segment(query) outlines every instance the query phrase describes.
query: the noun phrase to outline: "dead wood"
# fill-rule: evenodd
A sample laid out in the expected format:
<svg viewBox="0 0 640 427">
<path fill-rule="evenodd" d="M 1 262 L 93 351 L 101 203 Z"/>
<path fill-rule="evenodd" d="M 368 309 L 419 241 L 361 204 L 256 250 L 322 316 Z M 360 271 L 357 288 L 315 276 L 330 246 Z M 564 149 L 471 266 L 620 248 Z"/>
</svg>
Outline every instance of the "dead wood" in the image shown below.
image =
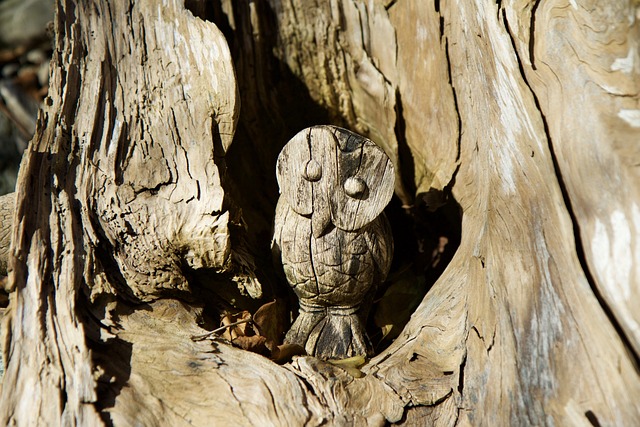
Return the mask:
<svg viewBox="0 0 640 427">
<path fill-rule="evenodd" d="M 7 265 L 9 254 L 11 239 L 11 225 L 12 227 L 15 208 L 15 194 L 11 193 L 0 197 L 0 276 L 7 276 Z"/>
<path fill-rule="evenodd" d="M 211 10 L 197 2 L 188 2 L 198 19 L 178 1 L 125 3 L 105 0 L 79 2 L 64 0 L 58 5 L 50 92 L 20 172 L 9 262 L 10 313 L 3 326 L 6 373 L 3 381 L 0 423 L 22 425 L 207 425 L 233 420 L 240 424 L 367 424 L 402 423 L 418 425 L 640 425 L 637 312 L 632 307 L 639 290 L 637 199 L 638 79 L 636 2 L 545 2 L 305 1 L 215 2 Z M 216 339 L 192 339 L 207 332 L 213 294 L 238 289 L 237 305 L 286 288 L 264 261 L 276 199 L 275 156 L 289 137 L 320 120 L 352 129 L 379 144 L 394 163 L 396 195 L 408 214 L 390 227 L 401 232 L 425 203 L 431 210 L 453 198 L 462 210 L 461 241 L 456 253 L 393 344 L 359 368 L 363 376 L 312 357 L 299 357 L 284 366 Z"/>
</svg>

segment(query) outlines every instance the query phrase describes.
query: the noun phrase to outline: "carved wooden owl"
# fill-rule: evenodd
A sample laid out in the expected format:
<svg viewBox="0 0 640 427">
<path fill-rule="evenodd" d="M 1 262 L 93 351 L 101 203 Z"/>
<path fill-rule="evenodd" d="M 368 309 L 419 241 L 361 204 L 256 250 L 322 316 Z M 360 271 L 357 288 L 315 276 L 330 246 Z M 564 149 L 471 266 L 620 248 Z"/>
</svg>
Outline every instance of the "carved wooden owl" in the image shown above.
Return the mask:
<svg viewBox="0 0 640 427">
<path fill-rule="evenodd" d="M 292 138 L 280 153 L 277 164 L 277 178 L 281 193 L 275 216 L 274 251 L 279 253 L 286 277 L 299 299 L 300 312 L 284 341 L 304 346 L 308 354 L 326 358 L 339 358 L 368 354 L 372 351 L 364 326 L 374 288 L 386 278 L 392 257 L 393 241 L 389 225 L 383 210 L 392 196 L 394 187 L 394 172 L 392 163 L 383 151 L 371 141 L 344 129 L 331 126 L 316 126 L 302 131 Z"/>
</svg>

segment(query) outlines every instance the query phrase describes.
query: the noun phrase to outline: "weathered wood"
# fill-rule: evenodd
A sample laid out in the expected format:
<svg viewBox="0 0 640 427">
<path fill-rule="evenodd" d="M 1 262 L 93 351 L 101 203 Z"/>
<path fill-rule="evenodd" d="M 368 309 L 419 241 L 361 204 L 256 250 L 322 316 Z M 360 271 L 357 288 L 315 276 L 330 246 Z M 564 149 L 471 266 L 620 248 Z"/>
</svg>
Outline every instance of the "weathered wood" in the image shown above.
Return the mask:
<svg viewBox="0 0 640 427">
<path fill-rule="evenodd" d="M 589 273 L 589 279 L 636 354 L 640 354 L 640 313 L 636 303 L 640 298 L 640 172 L 639 168 L 640 150 L 636 142 L 640 134 L 640 59 L 638 55 L 640 32 L 637 3 L 621 2 L 605 6 L 596 2 L 570 3 L 570 7 L 558 7 L 562 2 L 546 2 L 523 14 L 509 13 L 504 16 L 505 24 L 517 42 L 515 48 L 524 71 L 524 78 L 535 94 L 541 113 L 545 119 L 558 170 L 576 225 L 576 237 L 581 243 L 580 255 Z M 564 36 L 571 33 L 581 43 L 578 48 Z M 558 81 L 556 75 L 567 76 Z M 564 117 L 561 122 L 553 117 Z"/>
<path fill-rule="evenodd" d="M 15 208 L 15 193 L 11 193 L 0 197 L 0 276 L 7 275 L 7 269 L 11 239 L 11 232 L 13 223 Z"/>
<path fill-rule="evenodd" d="M 638 24 L 636 19 L 614 18 L 637 10 L 632 1 L 614 5 L 561 2 L 546 3 L 470 1 L 452 2 L 330 2 L 312 5 L 305 1 L 268 1 L 274 14 L 272 28 L 278 35 L 275 53 L 303 83 L 314 100 L 348 126 L 371 138 L 391 153 L 399 177 L 397 193 L 408 207 L 415 202 L 406 182 L 415 182 L 418 197 L 449 186 L 464 211 L 463 242 L 448 269 L 432 289 L 395 345 L 370 363 L 370 370 L 415 405 L 438 403 L 428 412 L 430 422 L 445 425 L 462 417 L 473 424 L 554 423 L 638 423 L 640 409 L 631 397 L 640 393 L 634 351 L 630 352 L 605 313 L 616 307 L 596 298 L 590 285 L 588 265 L 580 261 L 581 242 L 575 240 L 580 221 L 574 214 L 553 159 L 557 145 L 549 129 L 573 133 L 562 125 L 568 116 L 579 125 L 588 116 L 592 126 L 620 126 L 601 111 L 616 117 L 615 105 L 584 102 L 578 94 L 593 86 L 593 73 L 578 50 L 572 63 L 565 55 L 586 43 L 579 29 L 584 21 L 604 40 L 588 50 L 601 60 L 624 64 L 604 53 L 612 49 L 628 53 L 620 40 L 633 40 Z M 529 77 L 531 58 L 540 58 L 537 50 L 546 45 L 556 65 L 539 82 L 539 88 L 556 81 L 553 106 L 573 105 L 578 114 L 545 109 Z M 615 240 L 626 246 L 626 233 L 613 234 L 614 227 L 601 227 L 611 249 Z M 638 133 L 628 128 L 615 146 L 633 146 Z M 592 173 L 592 169 L 574 162 L 566 171 L 575 177 Z M 415 176 L 410 173 L 412 164 L 400 155 L 405 141 L 415 163 Z M 591 175 L 594 181 L 604 181 L 611 171 Z M 561 37 L 564 50 L 544 40 Z M 626 304 L 634 303 L 624 292 L 615 294 Z M 574 149 L 570 152 L 591 157 L 594 151 Z M 620 102 L 633 103 L 636 97 L 619 97 Z M 600 208 L 600 216 L 607 219 L 611 211 Z M 632 66 L 628 78 L 639 80 Z M 608 75 L 609 63 L 597 69 Z M 564 84 L 575 85 L 575 90 L 563 91 Z M 614 272 L 616 263 L 602 263 Z M 630 178 L 618 177 L 616 187 Z M 620 191 L 608 193 L 625 198 Z M 606 34 L 596 29 L 611 28 Z"/>
<path fill-rule="evenodd" d="M 168 1 L 159 8 L 157 2 L 77 2 L 69 0 L 57 4 L 50 94 L 40 115 L 36 133 L 25 154 L 17 188 L 13 251 L 9 260 L 10 314 L 3 328 L 6 369 L 0 405 L 0 425 L 102 425 L 102 420 L 117 419 L 127 405 L 114 397 L 129 379 L 134 386 L 145 383 L 134 379 L 169 381 L 181 389 L 179 377 L 154 377 L 154 365 L 131 365 L 140 352 L 145 352 L 144 338 L 150 329 L 139 323 L 138 335 L 117 336 L 126 328 L 126 315 L 135 311 L 139 304 L 170 296 L 196 300 L 186 276 L 198 269 L 209 268 L 210 283 L 229 282 L 255 297 L 262 292 L 245 252 L 237 213 L 223 190 L 225 156 L 233 137 L 238 115 L 237 90 L 229 50 L 216 25 L 194 18 L 179 1 Z M 171 335 L 156 337 L 158 347 L 171 352 Z M 119 359 L 122 363 L 111 370 L 108 357 Z"/>
<path fill-rule="evenodd" d="M 299 299 L 300 312 L 286 337 L 286 342 L 300 344 L 311 355 L 326 358 L 337 359 L 360 355 L 371 355 L 373 350 L 364 328 L 371 298 L 363 304 L 368 294 L 372 293 L 385 278 L 389 270 L 393 253 L 393 242 L 390 228 L 383 210 L 393 194 L 394 169 L 385 153 L 372 142 L 344 129 L 327 126 L 318 126 L 301 131 L 283 149 L 277 163 L 277 176 L 282 193 L 276 210 L 274 236 L 274 249 L 283 264 L 286 277 Z"/>
<path fill-rule="evenodd" d="M 638 70 L 633 47 L 638 33 L 637 2 L 421 1 L 220 1 L 216 16 L 232 47 L 249 115 L 238 118 L 236 85 L 225 41 L 213 24 L 194 18 L 178 1 L 156 2 L 64 1 L 59 6 L 50 98 L 41 118 L 19 179 L 10 287 L 14 288 L 3 342 L 7 369 L 0 406 L 0 424 L 205 425 L 230 421 L 242 425 L 296 424 L 569 425 L 640 425 L 640 385 L 632 308 L 638 287 L 635 213 L 636 114 Z M 364 366 L 362 379 L 313 357 L 299 357 L 283 367 L 220 341 L 195 341 L 190 337 L 205 333 L 203 318 L 210 307 L 192 273 L 202 267 L 215 286 L 238 285 L 247 293 L 261 293 L 241 233 L 242 217 L 233 202 L 225 162 L 237 147 L 234 176 L 271 177 L 278 149 L 300 126 L 273 132 L 275 118 L 288 123 L 290 111 L 324 110 L 331 122 L 357 131 L 383 147 L 395 165 L 396 193 L 407 210 L 438 193 L 457 199 L 463 213 L 461 245 L 451 263 L 426 296 L 396 341 Z M 233 180 L 245 200 L 259 199 L 260 211 L 243 203 L 248 227 L 266 227 L 264 208 L 278 198 L 262 180 Z M 394 223 L 391 227 L 411 227 L 411 215 Z M 319 176 L 315 165 L 304 169 L 308 177 Z M 315 219 L 321 228 L 334 211 Z M 348 190 L 356 195 L 362 186 L 355 181 Z M 244 133 L 232 136 L 239 119 Z"/>
</svg>

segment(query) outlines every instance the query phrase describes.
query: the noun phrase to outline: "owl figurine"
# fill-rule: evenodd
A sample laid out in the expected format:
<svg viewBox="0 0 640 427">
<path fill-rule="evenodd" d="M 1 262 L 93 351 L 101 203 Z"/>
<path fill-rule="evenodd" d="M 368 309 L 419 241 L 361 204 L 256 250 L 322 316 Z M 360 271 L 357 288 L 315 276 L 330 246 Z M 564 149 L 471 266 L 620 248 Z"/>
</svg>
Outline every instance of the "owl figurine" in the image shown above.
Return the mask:
<svg viewBox="0 0 640 427">
<path fill-rule="evenodd" d="M 299 314 L 286 336 L 285 342 L 302 345 L 308 354 L 327 359 L 340 359 L 358 355 L 372 355 L 372 348 L 364 326 L 375 288 L 385 279 L 389 269 L 393 252 L 393 240 L 388 221 L 383 210 L 392 197 L 394 186 L 394 167 L 384 151 L 368 139 L 341 128 L 330 126 L 316 126 L 304 130 L 293 137 L 282 150 L 277 160 L 277 174 L 280 196 L 276 209 L 273 244 L 274 252 L 280 259 L 287 280 L 299 299 Z"/>
</svg>

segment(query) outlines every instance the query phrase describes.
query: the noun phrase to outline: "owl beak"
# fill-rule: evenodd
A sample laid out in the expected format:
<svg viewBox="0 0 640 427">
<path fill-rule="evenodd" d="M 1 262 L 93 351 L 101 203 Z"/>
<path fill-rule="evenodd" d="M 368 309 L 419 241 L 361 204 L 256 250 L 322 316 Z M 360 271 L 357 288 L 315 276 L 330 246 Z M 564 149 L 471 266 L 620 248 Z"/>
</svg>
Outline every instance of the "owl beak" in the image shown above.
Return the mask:
<svg viewBox="0 0 640 427">
<path fill-rule="evenodd" d="M 329 209 L 318 209 L 313 211 L 312 218 L 312 233 L 315 238 L 318 238 L 325 234 L 329 231 L 331 222 L 331 215 Z"/>
</svg>

